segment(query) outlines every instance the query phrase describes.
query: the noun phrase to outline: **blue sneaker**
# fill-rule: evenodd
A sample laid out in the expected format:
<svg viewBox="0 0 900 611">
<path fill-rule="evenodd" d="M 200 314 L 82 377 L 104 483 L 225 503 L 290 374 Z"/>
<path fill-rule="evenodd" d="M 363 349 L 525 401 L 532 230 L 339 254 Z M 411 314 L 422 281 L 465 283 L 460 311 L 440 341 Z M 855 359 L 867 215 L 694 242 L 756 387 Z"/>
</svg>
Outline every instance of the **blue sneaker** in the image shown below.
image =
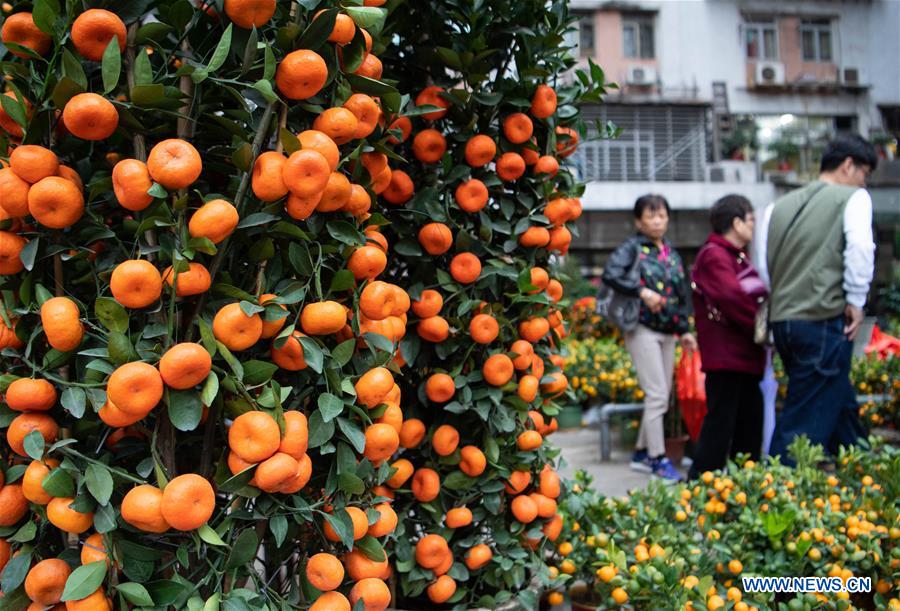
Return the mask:
<svg viewBox="0 0 900 611">
<path fill-rule="evenodd" d="M 646 450 L 636 450 L 633 454 L 631 459 L 630 466 L 632 470 L 644 473 L 652 473 L 652 467 L 651 460 Z"/>
<path fill-rule="evenodd" d="M 667 457 L 664 456 L 656 459 L 651 459 L 652 469 L 652 474 L 654 477 L 662 479 L 672 483 L 683 481 L 684 478 L 680 472 L 678 472 Z"/>
</svg>

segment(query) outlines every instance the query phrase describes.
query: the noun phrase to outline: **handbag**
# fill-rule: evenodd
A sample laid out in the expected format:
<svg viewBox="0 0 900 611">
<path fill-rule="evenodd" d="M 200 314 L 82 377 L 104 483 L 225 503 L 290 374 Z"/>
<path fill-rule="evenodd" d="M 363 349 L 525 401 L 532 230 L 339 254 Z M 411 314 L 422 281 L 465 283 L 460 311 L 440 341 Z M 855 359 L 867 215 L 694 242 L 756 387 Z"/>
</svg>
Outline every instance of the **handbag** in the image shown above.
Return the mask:
<svg viewBox="0 0 900 611">
<path fill-rule="evenodd" d="M 596 304 L 596 311 L 624 333 L 635 329 L 638 324 L 640 312 L 640 298 L 621 294 L 605 283 L 598 293 Z M 627 278 L 635 280 L 640 280 L 634 277 L 639 274 L 640 258 L 640 246 L 636 250 L 634 260 L 628 271 Z"/>
<path fill-rule="evenodd" d="M 770 346 L 774 344 L 774 339 L 770 319 L 770 304 L 768 298 L 761 305 L 754 322 L 754 342 L 759 345 Z M 796 221 L 805 208 L 812 200 L 827 184 L 822 182 L 810 195 L 806 201 L 800 206 L 789 223 L 785 231 L 777 248 L 771 251 L 772 255 L 772 260 L 775 261 L 783 246 L 787 236 Z M 769 274 L 770 280 L 772 275 L 769 269 Z M 771 224 L 771 215 L 769 221 Z"/>
</svg>

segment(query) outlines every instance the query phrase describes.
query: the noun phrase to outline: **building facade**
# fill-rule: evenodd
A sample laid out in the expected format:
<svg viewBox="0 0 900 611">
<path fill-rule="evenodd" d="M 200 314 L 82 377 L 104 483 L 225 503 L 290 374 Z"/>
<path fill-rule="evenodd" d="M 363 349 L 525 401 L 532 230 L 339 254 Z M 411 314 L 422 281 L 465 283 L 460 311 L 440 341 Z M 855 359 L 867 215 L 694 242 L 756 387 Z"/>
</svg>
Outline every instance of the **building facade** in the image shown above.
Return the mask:
<svg viewBox="0 0 900 611">
<path fill-rule="evenodd" d="M 857 131 L 882 146 L 885 156 L 892 156 L 891 143 L 900 132 L 900 2 L 893 0 L 668 0 L 615 2 L 572 0 L 570 7 L 579 19 L 569 41 L 585 67 L 589 58 L 603 68 L 607 81 L 619 84 L 602 105 L 583 110 L 587 121 L 613 122 L 623 129 L 619 139 L 585 141 L 574 158 L 580 175 L 588 184 L 583 200 L 585 212 L 573 249 L 591 276 L 631 222 L 625 212 L 642 193 L 657 192 L 666 196 L 676 211 L 676 243 L 685 248 L 699 245 L 706 233 L 706 210 L 721 194 L 739 192 L 761 208 L 786 189 L 815 177 L 823 144 L 840 131 Z M 875 199 L 890 212 L 900 201 L 892 190 Z"/>
</svg>

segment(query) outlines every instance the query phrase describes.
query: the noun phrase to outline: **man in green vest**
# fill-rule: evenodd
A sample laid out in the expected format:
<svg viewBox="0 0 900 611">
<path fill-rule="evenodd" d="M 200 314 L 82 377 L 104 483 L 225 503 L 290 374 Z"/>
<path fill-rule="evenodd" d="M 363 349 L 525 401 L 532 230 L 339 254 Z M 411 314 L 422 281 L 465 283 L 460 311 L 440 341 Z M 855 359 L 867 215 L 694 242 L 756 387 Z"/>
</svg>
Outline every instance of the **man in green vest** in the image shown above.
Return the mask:
<svg viewBox="0 0 900 611">
<path fill-rule="evenodd" d="M 863 310 L 873 275 L 875 246 L 872 233 L 872 201 L 864 187 L 868 176 L 878 163 L 874 146 L 858 135 L 837 136 L 823 151 L 819 179 L 782 197 L 766 209 L 763 217 L 759 247 L 763 276 L 768 276 L 771 288 L 770 317 L 775 344 L 789 379 L 783 412 L 776 423 L 769 454 L 781 456 L 784 463 L 793 464 L 785 451 L 795 437 L 802 435 L 834 452 L 838 446 L 856 442 L 865 432 L 859 420 L 854 388 L 849 378 L 853 341 L 863 319 Z"/>
</svg>

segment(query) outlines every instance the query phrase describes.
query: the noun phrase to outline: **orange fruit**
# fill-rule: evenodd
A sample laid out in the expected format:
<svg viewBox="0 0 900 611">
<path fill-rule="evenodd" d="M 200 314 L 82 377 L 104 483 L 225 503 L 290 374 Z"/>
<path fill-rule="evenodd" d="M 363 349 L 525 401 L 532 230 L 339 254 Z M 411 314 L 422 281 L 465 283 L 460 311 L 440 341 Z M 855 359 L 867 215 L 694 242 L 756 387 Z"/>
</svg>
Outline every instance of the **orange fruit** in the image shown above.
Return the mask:
<svg viewBox="0 0 900 611">
<path fill-rule="evenodd" d="M 354 540 L 358 540 L 366 536 L 368 529 L 368 520 L 364 511 L 357 507 L 348 506 L 344 508 L 351 520 L 353 528 L 353 536 Z M 336 532 L 331 526 L 329 522 L 325 520 L 323 531 L 327 539 L 331 541 L 336 542 L 340 540 Z"/>
<path fill-rule="evenodd" d="M 0 38 L 12 54 L 24 59 L 31 59 L 30 55 L 7 43 L 13 43 L 29 49 L 40 55 L 45 55 L 52 46 L 52 38 L 39 29 L 36 25 L 30 12 L 20 12 L 7 16 L 0 31 Z"/>
<path fill-rule="evenodd" d="M 411 487 L 414 496 L 418 501 L 426 503 L 436 499 L 440 491 L 440 478 L 437 472 L 429 468 L 421 468 L 416 470 L 413 475 Z"/>
<path fill-rule="evenodd" d="M 359 304 L 360 311 L 364 316 L 370 320 L 383 320 L 392 315 L 396 306 L 395 299 L 397 295 L 395 290 L 395 286 L 385 282 L 376 280 L 367 283 L 360 295 Z"/>
<path fill-rule="evenodd" d="M 432 222 L 421 227 L 418 234 L 418 239 L 425 251 L 434 256 L 436 256 L 446 253 L 452 245 L 453 241 L 453 236 L 449 227 L 443 223 L 437 222 Z"/>
<path fill-rule="evenodd" d="M 8 133 L 12 138 L 21 139 L 24 134 L 23 127 L 10 117 L 0 105 L 0 127 Z M 24 104 L 26 119 L 30 121 L 33 114 L 33 106 L 29 100 L 22 98 L 20 103 Z M 18 101 L 19 99 L 14 91 L 10 90 L 3 94 Z"/>
<path fill-rule="evenodd" d="M 374 132 L 381 114 L 381 110 L 376 101 L 366 94 L 357 93 L 350 96 L 343 106 L 351 112 L 356 117 L 358 124 L 357 129 L 353 136 L 354 140 L 367 137 Z M 345 15 L 341 15 L 338 17 L 346 17 L 352 24 L 352 19 Z"/>
<path fill-rule="evenodd" d="M 343 14 L 337 14 L 335 22 L 332 31 L 329 36 L 328 40 L 342 45 L 350 43 L 353 39 L 356 31 L 356 27 L 354 21 L 349 15 Z"/>
<path fill-rule="evenodd" d="M 485 135 L 475 135 L 466 144 L 464 152 L 466 163 L 472 167 L 479 168 L 491 162 L 496 154 L 496 145 L 490 137 Z"/>
<path fill-rule="evenodd" d="M 322 212 L 331 212 L 343 209 L 349 201 L 352 190 L 350 181 L 344 174 L 337 172 L 332 172 L 329 176 L 327 182 L 320 199 L 316 206 L 316 210 Z"/>
<path fill-rule="evenodd" d="M 60 602 L 66 582 L 72 571 L 67 562 L 56 558 L 42 560 L 34 565 L 28 572 L 24 582 L 25 592 L 32 601 L 45 606 L 54 605 Z"/>
<path fill-rule="evenodd" d="M 66 611 L 112 611 L 112 606 L 102 587 L 96 590 L 91 594 L 84 598 L 77 600 L 73 600 L 67 601 L 65 607 Z"/>
<path fill-rule="evenodd" d="M 386 553 L 381 560 L 373 560 L 359 549 L 355 549 L 344 555 L 343 561 L 346 571 L 350 578 L 356 581 L 367 578 L 387 578 L 390 568 Z"/>
<path fill-rule="evenodd" d="M 283 412 L 284 426 L 284 434 L 277 451 L 288 454 L 298 460 L 302 459 L 306 452 L 308 447 L 308 421 L 306 416 L 302 412 L 292 410 Z"/>
<path fill-rule="evenodd" d="M 455 427 L 445 424 L 437 428 L 434 433 L 432 439 L 432 445 L 436 453 L 441 456 L 448 456 L 454 452 L 458 446 L 460 438 L 459 433 Z"/>
<path fill-rule="evenodd" d="M 554 226 L 567 222 L 570 218 L 572 210 L 569 200 L 565 198 L 556 198 L 547 203 L 544 209 L 544 214 Z"/>
<path fill-rule="evenodd" d="M 530 451 L 539 448 L 542 444 L 543 440 L 539 432 L 532 430 L 528 430 L 519 434 L 517 438 L 517 446 L 520 451 Z"/>
<path fill-rule="evenodd" d="M 281 443 L 281 431 L 276 421 L 267 413 L 260 411 L 248 411 L 235 418 L 228 432 L 228 441 L 230 450 L 243 460 L 249 463 L 255 463 L 265 460 L 278 451 Z"/>
<path fill-rule="evenodd" d="M 241 308 L 239 303 L 232 303 L 222 307 L 216 314 L 213 321 L 213 333 L 216 339 L 221 342 L 231 351 L 240 351 L 251 347 L 260 339 L 262 332 L 262 319 L 258 313 L 247 316 Z"/>
<path fill-rule="evenodd" d="M 433 316 L 421 320 L 416 329 L 419 336 L 427 341 L 434 343 L 439 343 L 447 339 L 449 335 L 449 325 L 447 321 L 440 316 Z"/>
<path fill-rule="evenodd" d="M 44 505 L 48 504 L 53 497 L 44 490 L 42 484 L 45 477 L 50 473 L 51 469 L 59 466 L 59 461 L 48 457 L 44 462 L 36 460 L 32 461 L 27 468 L 22 478 L 21 488 L 22 492 L 26 499 L 35 504 Z"/>
<path fill-rule="evenodd" d="M 428 318 L 433 316 L 437 316 L 443 306 L 443 299 L 438 291 L 431 289 L 424 289 L 420 295 L 419 299 L 413 302 L 411 307 L 415 315 L 421 318 Z"/>
<path fill-rule="evenodd" d="M 139 530 L 152 533 L 162 533 L 168 531 L 170 526 L 162 514 L 162 506 L 163 492 L 155 486 L 146 484 L 136 486 L 127 492 L 122 501 L 120 512 L 125 521 Z"/>
<path fill-rule="evenodd" d="M 521 399 L 527 403 L 532 403 L 536 398 L 539 387 L 539 379 L 533 375 L 525 375 L 520 378 L 518 385 L 517 394 Z"/>
<path fill-rule="evenodd" d="M 325 110 L 317 116 L 313 123 L 313 129 L 320 131 L 330 137 L 338 145 L 344 144 L 354 139 L 356 133 L 359 127 L 359 122 L 355 115 L 348 109 L 343 107 L 333 107 Z"/>
<path fill-rule="evenodd" d="M 110 560 L 108 552 L 101 533 L 94 533 L 85 539 L 81 550 L 80 557 L 82 565 L 98 561 L 103 561 L 109 564 Z"/>
<path fill-rule="evenodd" d="M 503 133 L 507 140 L 514 144 L 523 144 L 531 139 L 533 132 L 533 124 L 530 118 L 524 113 L 514 113 L 506 117 L 503 123 Z"/>
<path fill-rule="evenodd" d="M 550 240 L 550 232 L 544 227 L 532 226 L 527 229 L 519 236 L 518 241 L 521 246 L 526 247 L 542 247 L 547 245 Z"/>
<path fill-rule="evenodd" d="M 306 368 L 307 364 L 305 360 L 302 345 L 298 339 L 305 336 L 298 331 L 294 331 L 291 336 L 287 338 L 281 348 L 277 348 L 273 339 L 271 351 L 271 357 L 273 362 L 281 368 L 290 371 L 300 371 Z"/>
<path fill-rule="evenodd" d="M 459 465 L 460 470 L 470 477 L 477 477 L 485 471 L 487 464 L 486 455 L 478 448 L 472 445 L 461 448 L 460 453 L 461 459 Z"/>
<path fill-rule="evenodd" d="M 548 85 L 542 84 L 537 87 L 533 96 L 530 111 L 533 116 L 540 119 L 545 119 L 556 113 L 557 103 L 557 96 L 555 91 Z"/>
<path fill-rule="evenodd" d="M 42 413 L 30 413 L 26 412 L 15 417 L 7 428 L 7 441 L 9 446 L 13 451 L 21 456 L 27 456 L 24 447 L 24 438 L 33 430 L 38 430 L 42 435 L 46 444 L 51 444 L 56 441 L 58 433 L 58 425 L 49 415 Z"/>
<path fill-rule="evenodd" d="M 150 412 L 161 400 L 163 393 L 163 381 L 159 372 L 155 367 L 143 362 L 131 362 L 121 366 L 113 372 L 107 382 L 107 395 L 109 400 L 122 412 L 129 415 L 142 416 Z"/>
<path fill-rule="evenodd" d="M 371 198 L 365 188 L 358 184 L 353 183 L 349 186 L 351 187 L 350 196 L 346 204 L 344 205 L 343 210 L 349 214 L 358 217 L 365 215 L 370 209 L 372 203 Z"/>
<path fill-rule="evenodd" d="M 390 181 L 387 188 L 381 194 L 384 199 L 389 203 L 395 205 L 400 205 L 404 204 L 411 199 L 415 191 L 413 182 L 407 173 L 402 170 L 392 170 Z"/>
<path fill-rule="evenodd" d="M 455 391 L 455 384 L 452 378 L 448 375 L 444 373 L 435 373 L 430 376 L 426 382 L 426 395 L 432 402 L 442 403 L 446 402 L 453 398 Z"/>
<path fill-rule="evenodd" d="M 344 567 L 338 558 L 332 554 L 324 553 L 318 553 L 309 558 L 306 565 L 305 572 L 308 580 L 315 588 L 321 591 L 329 591 L 334 590 L 340 586 L 344 578 Z"/>
<path fill-rule="evenodd" d="M 579 141 L 578 133 L 574 129 L 567 127 L 557 126 L 556 129 L 557 138 L 556 149 L 558 155 L 563 158 L 569 157 L 577 148 Z"/>
<path fill-rule="evenodd" d="M 549 174 L 551 178 L 556 175 L 559 169 L 559 164 L 555 157 L 547 155 L 539 157 L 533 168 L 534 174 Z"/>
<path fill-rule="evenodd" d="M 300 49 L 289 53 L 278 65 L 275 77 L 277 87 L 286 98 L 293 100 L 304 100 L 314 96 L 323 88 L 328 76 L 328 68 L 322 57 L 315 52 L 307 49 Z"/>
<path fill-rule="evenodd" d="M 209 290 L 212 280 L 209 272 L 203 264 L 196 262 L 190 262 L 188 271 L 175 273 L 171 265 L 162 272 L 162 278 L 169 287 L 175 286 L 176 296 L 183 297 L 201 294 Z"/>
<path fill-rule="evenodd" d="M 63 178 L 55 176 L 49 176 L 32 185 L 28 193 L 28 208 L 30 213 L 40 224 L 53 229 L 63 229 L 72 225 L 80 219 L 84 211 L 84 197 L 82 191 L 72 182 Z"/>
<path fill-rule="evenodd" d="M 407 117 L 402 116 L 398 117 L 388 126 L 387 131 L 399 131 L 401 135 L 399 139 L 392 135 L 388 139 L 389 143 L 396 144 L 406 141 L 410 135 L 412 130 L 412 125 L 411 120 Z"/>
<path fill-rule="evenodd" d="M 450 551 L 447 541 L 442 536 L 435 534 L 426 534 L 416 543 L 415 552 L 415 559 L 417 563 L 424 568 L 432 569 L 438 566 L 443 562 L 444 558 Z"/>
<path fill-rule="evenodd" d="M 127 33 L 125 24 L 117 15 L 109 11 L 101 9 L 89 9 L 80 14 L 71 25 L 71 39 L 78 53 L 86 59 L 94 61 L 101 61 L 104 53 L 112 38 L 116 37 L 120 52 L 125 51 Z"/>
<path fill-rule="evenodd" d="M 414 156 L 423 163 L 436 163 L 440 161 L 447 149 L 447 143 L 445 137 L 438 131 L 432 128 L 423 130 L 416 134 L 413 140 L 412 149 Z"/>
<path fill-rule="evenodd" d="M 470 213 L 475 213 L 483 209 L 487 203 L 489 198 L 488 190 L 484 183 L 480 180 L 473 178 L 459 184 L 455 191 L 455 199 L 459 207 L 463 210 Z"/>
<path fill-rule="evenodd" d="M 414 467 L 410 461 L 404 458 L 401 458 L 391 464 L 391 468 L 397 471 L 385 482 L 392 488 L 401 488 L 412 475 L 414 471 Z"/>
<path fill-rule="evenodd" d="M 547 538 L 551 541 L 556 541 L 561 533 L 563 526 L 563 519 L 561 515 L 557 514 L 543 526 L 542 531 Z"/>
<path fill-rule="evenodd" d="M 58 175 L 59 161 L 55 153 L 44 147 L 36 145 L 20 145 L 13 150 L 9 157 L 9 168 L 22 179 L 30 184 L 34 184 L 45 178 Z"/>
<path fill-rule="evenodd" d="M 538 512 L 537 505 L 531 497 L 524 495 L 519 495 L 513 499 L 510 506 L 515 519 L 525 524 L 531 523 L 537 518 Z"/>
<path fill-rule="evenodd" d="M 561 494 L 560 479 L 558 475 L 550 465 L 546 465 L 539 476 L 539 492 L 549 498 L 557 499 Z"/>
<path fill-rule="evenodd" d="M 281 152 L 269 151 L 261 154 L 257 157 L 253 170 L 251 184 L 254 195 L 259 199 L 266 202 L 273 202 L 287 195 L 288 189 L 283 180 L 283 168 L 287 159 Z"/>
<path fill-rule="evenodd" d="M 276 10 L 276 0 L 225 0 L 224 5 L 224 10 L 229 19 L 240 27 L 246 29 L 259 28 L 269 22 Z"/>
<path fill-rule="evenodd" d="M 470 335 L 476 343 L 484 345 L 489 344 L 495 340 L 499 334 L 499 324 L 495 318 L 488 314 L 477 314 L 470 322 L 469 329 Z"/>
<path fill-rule="evenodd" d="M 519 336 L 533 344 L 539 341 L 549 332 L 550 328 L 549 322 L 546 318 L 538 317 L 525 320 L 520 323 L 518 328 Z"/>
<path fill-rule="evenodd" d="M 526 167 L 525 160 L 518 154 L 514 152 L 508 152 L 501 155 L 496 162 L 496 168 L 498 176 L 504 181 L 510 182 L 518 179 L 525 173 Z"/>
<path fill-rule="evenodd" d="M 401 428 L 400 435 L 401 447 L 408 449 L 415 448 L 421 443 L 425 436 L 426 430 L 423 422 L 419 419 L 411 418 L 404 421 Z"/>
<path fill-rule="evenodd" d="M 351 611 L 351 606 L 349 600 L 341 593 L 334 591 L 325 592 L 318 597 L 309 608 L 309 611 Z"/>
<path fill-rule="evenodd" d="M 28 193 L 30 189 L 30 184 L 21 178 L 11 168 L 0 169 L 0 207 L 10 217 L 21 217 L 28 215 Z"/>
<path fill-rule="evenodd" d="M 46 411 L 52 408 L 57 399 L 57 392 L 51 383 L 44 379 L 20 378 L 12 382 L 7 389 L 5 399 L 7 404 L 12 410 L 21 412 L 32 411 Z"/>
<path fill-rule="evenodd" d="M 301 197 L 309 197 L 322 193 L 327 185 L 332 172 L 325 156 L 313 149 L 303 149 L 293 152 L 284 165 L 282 173 L 283 181 L 292 194 Z"/>
<path fill-rule="evenodd" d="M 474 546 L 468 550 L 465 556 L 465 565 L 471 570 L 476 570 L 485 566 L 492 559 L 493 554 L 489 546 L 483 543 Z"/>
<path fill-rule="evenodd" d="M 369 409 L 373 409 L 385 401 L 386 397 L 391 391 L 394 384 L 394 380 L 393 376 L 389 370 L 383 367 L 377 367 L 368 371 L 361 376 L 354 385 L 357 395 L 357 401 Z"/>
<path fill-rule="evenodd" d="M 429 86 L 422 90 L 417 96 L 415 100 L 416 106 L 436 106 L 442 109 L 423 114 L 422 117 L 427 120 L 432 121 L 439 119 L 446 115 L 450 103 L 439 94 L 445 93 L 443 89 L 437 86 Z"/>
<path fill-rule="evenodd" d="M 162 278 L 159 272 L 153 264 L 145 260 L 126 260 L 115 267 L 110 279 L 110 289 L 113 296 L 119 303 L 126 307 L 136 309 L 147 307 L 159 299 L 162 291 Z"/>
<path fill-rule="evenodd" d="M 149 172 L 145 163 L 135 159 L 125 159 L 118 162 L 114 167 L 112 173 L 113 190 L 117 200 L 122 207 L 132 211 L 139 211 L 145 209 L 152 203 L 154 198 L 146 192 L 152 187 L 152 181 Z"/>
<path fill-rule="evenodd" d="M 239 216 L 236 208 L 228 201 L 221 199 L 215 199 L 205 203 L 193 213 L 188 225 L 189 234 L 194 238 L 207 238 L 215 244 L 222 243 L 235 229 L 239 221 Z"/>
<path fill-rule="evenodd" d="M 8 484 L 0 488 L 0 526 L 5 527 L 13 526 L 21 520 L 29 510 L 28 501 L 24 495 L 20 484 Z"/>
<path fill-rule="evenodd" d="M 534 353 L 532 344 L 526 340 L 522 339 L 514 341 L 509 350 L 519 355 L 513 359 L 514 366 L 516 370 L 525 370 L 531 365 L 531 357 Z"/>
<path fill-rule="evenodd" d="M 163 491 L 161 510 L 163 516 L 172 528 L 184 531 L 196 529 L 206 523 L 211 516 L 215 508 L 215 494 L 211 485 L 206 479 L 197 474 L 187 473 L 176 477 L 169 482 Z"/>
<path fill-rule="evenodd" d="M 450 599 L 456 592 L 457 585 L 454 579 L 448 575 L 441 575 L 432 583 L 426 589 L 427 595 L 432 602 L 438 604 L 443 603 Z"/>
<path fill-rule="evenodd" d="M 328 335 L 336 333 L 345 327 L 347 320 L 347 312 L 343 306 L 334 301 L 323 301 L 321 302 L 307 303 L 302 310 L 300 320 L 303 331 L 308 335 Z"/>
<path fill-rule="evenodd" d="M 306 150 L 310 149 L 321 154 L 327 161 L 331 172 L 337 171 L 340 159 L 340 153 L 338 148 L 334 141 L 329 136 L 318 130 L 306 130 L 297 135 L 302 149 Z"/>
<path fill-rule="evenodd" d="M 273 319 L 270 314 L 271 307 L 267 308 L 267 312 L 262 314 L 263 324 L 263 329 L 261 337 L 265 339 L 271 338 L 277 335 L 284 325 L 287 319 L 287 308 L 282 304 L 275 304 L 285 314 L 280 314 Z M 259 304 L 263 306 L 278 297 L 274 294 L 262 294 L 259 298 Z"/>
<path fill-rule="evenodd" d="M 567 253 L 572 240 L 572 236 L 570 230 L 564 226 L 552 228 L 549 232 L 550 236 L 550 240 L 546 248 L 551 252 L 557 252 L 561 254 L 565 254 Z"/>
<path fill-rule="evenodd" d="M 285 203 L 285 211 L 290 217 L 296 220 L 307 220 L 315 211 L 317 206 L 322 196 L 322 191 L 311 196 L 303 197 L 298 196 L 290 192 Z"/>
<path fill-rule="evenodd" d="M 378 465 L 383 461 L 391 456 L 399 448 L 399 436 L 397 432 L 391 425 L 382 423 L 375 423 L 367 427 L 365 433 L 365 448 L 363 453 L 373 464 Z"/>
<path fill-rule="evenodd" d="M 445 523 L 448 528 L 460 528 L 468 525 L 472 523 L 473 517 L 471 510 L 465 507 L 457 507 L 449 510 L 445 517 Z"/>
<path fill-rule="evenodd" d="M 454 256 L 450 264 L 450 273 L 453 278 L 461 284 L 470 284 L 478 280 L 482 270 L 482 266 L 480 261 L 476 255 L 465 251 Z"/>
<path fill-rule="evenodd" d="M 70 507 L 74 500 L 73 498 L 64 498 L 58 497 L 52 499 L 47 506 L 47 519 L 60 530 L 74 534 L 80 534 L 90 528 L 93 522 L 93 513 L 82 513 Z"/>
<path fill-rule="evenodd" d="M 298 465 L 298 461 L 288 454 L 281 452 L 277 452 L 270 457 L 262 461 L 257 467 L 254 476 L 256 483 L 255 485 L 264 491 L 269 492 L 274 492 L 278 491 L 281 485 L 297 473 Z"/>
<path fill-rule="evenodd" d="M 312 472 L 312 464 L 311 460 L 307 454 L 303 454 L 300 458 L 296 460 L 297 468 L 294 474 L 282 482 L 276 490 L 283 494 L 293 494 L 300 491 L 310 480 Z"/>
<path fill-rule="evenodd" d="M 357 582 L 350 591 L 349 600 L 354 605 L 361 600 L 364 602 L 364 611 L 385 611 L 391 603 L 391 595 L 390 590 L 383 580 L 376 578 L 366 578 Z"/>
<path fill-rule="evenodd" d="M 383 250 L 379 247 L 367 244 L 354 250 L 347 262 L 347 267 L 353 274 L 355 280 L 373 279 L 383 272 L 387 264 L 387 257 Z"/>
<path fill-rule="evenodd" d="M 118 112 L 113 104 L 103 97 L 94 93 L 82 93 L 74 96 L 65 104 L 62 115 L 63 122 L 67 130 L 76 137 L 91 141 L 100 141 L 108 138 L 117 130 L 119 119 Z"/>
<path fill-rule="evenodd" d="M 484 363 L 482 370 L 485 381 L 494 386 L 502 386 L 511 380 L 514 373 L 514 366 L 512 360 L 505 354 L 492 354 Z"/>
<path fill-rule="evenodd" d="M 187 188 L 198 179 L 202 171 L 202 160 L 196 148 L 186 141 L 179 139 L 168 139 L 158 143 L 151 150 L 146 163 L 150 176 L 157 182 L 167 189 L 174 190 Z"/>
<path fill-rule="evenodd" d="M 171 388 L 182 390 L 191 388 L 205 381 L 211 370 L 212 361 L 209 353 L 201 344 L 190 342 L 184 342 L 175 345 L 168 349 L 162 356 L 159 363 L 159 371 L 164 383 Z"/>
<path fill-rule="evenodd" d="M 0 274 L 8 275 L 18 273 L 24 269 L 24 265 L 20 258 L 20 254 L 22 250 L 27 243 L 25 239 L 13 233 L 4 231 L 0 231 Z"/>
<path fill-rule="evenodd" d="M 375 523 L 371 524 L 368 529 L 367 534 L 373 537 L 382 537 L 394 532 L 398 523 L 398 517 L 395 511 L 391 507 L 390 503 L 385 502 L 375 505 L 374 509 L 378 512 L 379 516 Z"/>
</svg>

